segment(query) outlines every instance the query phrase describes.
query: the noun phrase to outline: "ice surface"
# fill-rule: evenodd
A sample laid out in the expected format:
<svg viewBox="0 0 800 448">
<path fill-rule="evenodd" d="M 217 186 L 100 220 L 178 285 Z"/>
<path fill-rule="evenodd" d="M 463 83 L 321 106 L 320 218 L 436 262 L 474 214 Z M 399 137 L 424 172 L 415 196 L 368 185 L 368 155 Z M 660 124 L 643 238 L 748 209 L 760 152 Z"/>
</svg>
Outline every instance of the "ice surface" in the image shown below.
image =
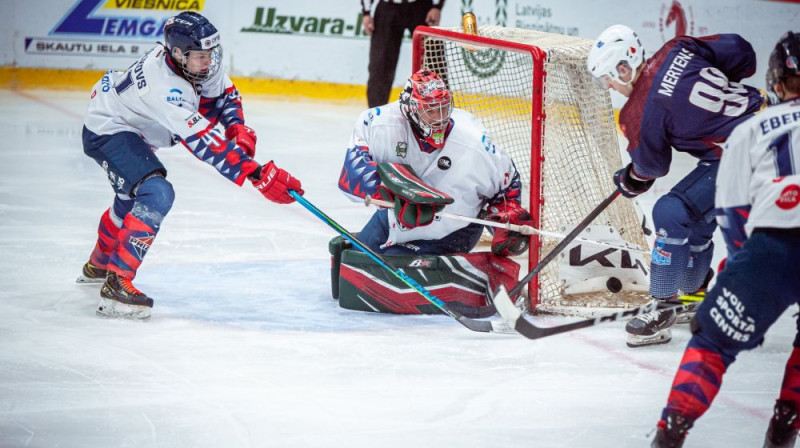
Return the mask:
<svg viewBox="0 0 800 448">
<path fill-rule="evenodd" d="M 0 133 L 3 137 L 0 173 L 0 447 L 419 447 L 644 447 L 660 413 L 689 333 L 688 326 L 676 327 L 672 344 L 628 350 L 621 322 L 535 341 L 512 336 L 473 333 L 445 316 L 393 316 L 342 310 L 330 297 L 327 242 L 335 233 L 299 205 L 279 206 L 266 201 L 251 187 L 237 188 L 186 151 L 177 148 L 159 151 L 178 197 L 135 283 L 156 300 L 151 321 L 143 323 L 95 318 L 99 287 L 73 283 L 94 244 L 99 215 L 109 205 L 113 195 L 99 167 L 81 152 L 80 133 L 88 94 L 0 90 Z M 246 117 L 259 136 L 258 161 L 272 160 L 301 179 L 308 199 L 350 230 L 359 230 L 371 211 L 344 198 L 335 188 L 346 144 L 359 107 L 245 98 Z M 795 332 L 791 309 L 778 321 L 759 350 L 742 354 L 729 371 L 718 400 L 692 431 L 686 447 L 760 447 Z M 669 178 L 644 198 L 645 205 L 668 187 Z"/>
</svg>

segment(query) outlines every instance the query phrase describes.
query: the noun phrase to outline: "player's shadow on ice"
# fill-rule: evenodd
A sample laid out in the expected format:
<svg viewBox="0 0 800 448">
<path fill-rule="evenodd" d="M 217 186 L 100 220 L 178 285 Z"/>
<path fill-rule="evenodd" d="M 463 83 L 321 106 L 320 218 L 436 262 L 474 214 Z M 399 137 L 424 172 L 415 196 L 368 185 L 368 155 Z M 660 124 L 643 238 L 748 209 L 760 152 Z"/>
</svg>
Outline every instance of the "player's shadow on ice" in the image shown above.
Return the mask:
<svg viewBox="0 0 800 448">
<path fill-rule="evenodd" d="M 155 299 L 152 319 L 164 317 L 204 321 L 266 331 L 358 331 L 427 326 L 435 327 L 453 325 L 446 316 L 405 316 L 355 311 L 343 309 L 331 297 L 330 266 L 327 260 L 281 262 L 165 264 L 142 269 L 137 277 L 136 286 Z"/>
</svg>

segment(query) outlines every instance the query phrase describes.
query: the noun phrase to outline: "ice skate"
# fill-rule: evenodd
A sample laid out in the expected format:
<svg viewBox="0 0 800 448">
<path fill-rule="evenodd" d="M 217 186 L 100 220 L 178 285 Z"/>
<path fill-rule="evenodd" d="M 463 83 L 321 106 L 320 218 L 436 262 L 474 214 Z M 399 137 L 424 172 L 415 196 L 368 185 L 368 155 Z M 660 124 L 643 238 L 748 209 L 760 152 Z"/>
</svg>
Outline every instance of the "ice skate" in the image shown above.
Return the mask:
<svg viewBox="0 0 800 448">
<path fill-rule="evenodd" d="M 85 284 L 99 284 L 104 283 L 106 279 L 107 271 L 91 263 L 91 261 L 87 261 L 84 265 L 82 269 L 82 274 L 76 279 L 76 283 Z"/>
<path fill-rule="evenodd" d="M 673 412 L 669 412 L 665 420 L 659 422 L 658 428 L 654 439 L 650 448 L 681 448 L 689 429 L 693 426 L 693 420 L 677 413 Z"/>
<path fill-rule="evenodd" d="M 782 400 L 778 400 L 775 405 L 774 412 L 767 431 L 763 447 L 766 448 L 790 448 L 795 446 L 795 442 L 797 438 L 798 430 L 795 426 L 798 416 L 798 412 L 793 402 Z"/>
<path fill-rule="evenodd" d="M 632 348 L 668 343 L 671 339 L 671 328 L 674 324 L 676 320 L 676 312 L 673 308 L 673 305 L 681 303 L 671 298 L 670 301 L 664 300 L 658 300 L 658 307 L 656 311 L 638 316 L 630 320 L 625 327 L 628 334 L 627 345 Z"/>
<path fill-rule="evenodd" d="M 700 304 L 704 299 L 710 282 L 714 276 L 714 271 L 710 268 L 702 285 L 696 292 L 682 295 L 678 297 L 681 303 L 688 306 L 688 309 L 684 311 L 678 312 L 676 322 L 676 324 L 686 324 L 690 322 L 695 315 L 696 311 Z"/>
<path fill-rule="evenodd" d="M 101 317 L 135 319 L 146 320 L 150 318 L 153 304 L 153 300 L 134 287 L 129 279 L 119 276 L 113 272 L 109 272 L 105 282 L 100 292 L 101 298 L 96 314 Z"/>
</svg>

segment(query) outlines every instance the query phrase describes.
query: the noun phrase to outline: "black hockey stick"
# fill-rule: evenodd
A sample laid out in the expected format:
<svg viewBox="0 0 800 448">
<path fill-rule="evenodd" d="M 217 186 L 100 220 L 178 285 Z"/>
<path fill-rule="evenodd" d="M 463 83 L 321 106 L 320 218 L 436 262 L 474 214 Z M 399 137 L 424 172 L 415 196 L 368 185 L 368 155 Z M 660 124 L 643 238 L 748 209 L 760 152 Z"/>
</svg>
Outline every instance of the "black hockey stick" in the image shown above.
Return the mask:
<svg viewBox="0 0 800 448">
<path fill-rule="evenodd" d="M 512 304 L 509 295 L 517 293 L 563 250 L 604 210 L 622 193 L 618 189 L 605 199 L 555 247 L 541 260 L 537 266 L 524 277 L 509 293 L 502 285 L 494 295 L 494 303 L 497 310 L 510 326 L 528 339 L 537 339 L 592 326 L 605 322 L 611 322 L 626 317 L 631 317 L 654 311 L 658 303 L 653 302 L 641 307 L 622 311 L 608 315 L 550 327 L 539 327 L 527 318 L 531 313 L 521 311 Z M 687 306 L 676 306 L 676 313 L 679 308 Z"/>
<path fill-rule="evenodd" d="M 483 332 L 508 333 L 514 333 L 513 329 L 504 321 L 488 321 L 476 320 L 465 316 L 434 295 L 400 269 L 392 267 L 383 257 L 360 242 L 357 238 L 295 191 L 289 189 L 289 194 L 299 203 L 353 244 L 359 250 L 368 256 L 379 265 L 415 290 L 427 300 L 447 315 L 453 318 L 472 331 Z"/>
</svg>

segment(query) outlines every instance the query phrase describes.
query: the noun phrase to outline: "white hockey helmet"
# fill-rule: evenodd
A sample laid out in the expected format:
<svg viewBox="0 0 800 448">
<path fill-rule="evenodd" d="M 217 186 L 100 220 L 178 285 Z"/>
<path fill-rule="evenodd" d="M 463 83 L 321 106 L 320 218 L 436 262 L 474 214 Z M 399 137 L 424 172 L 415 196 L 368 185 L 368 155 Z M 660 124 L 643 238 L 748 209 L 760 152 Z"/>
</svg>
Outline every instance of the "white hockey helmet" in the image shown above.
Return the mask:
<svg viewBox="0 0 800 448">
<path fill-rule="evenodd" d="M 587 67 L 593 78 L 602 86 L 608 88 L 608 80 L 615 81 L 626 86 L 631 81 L 620 80 L 618 69 L 619 64 L 627 64 L 633 73 L 644 62 L 645 51 L 637 34 L 629 27 L 617 24 L 605 29 L 598 37 L 594 43 L 587 57 Z"/>
</svg>

